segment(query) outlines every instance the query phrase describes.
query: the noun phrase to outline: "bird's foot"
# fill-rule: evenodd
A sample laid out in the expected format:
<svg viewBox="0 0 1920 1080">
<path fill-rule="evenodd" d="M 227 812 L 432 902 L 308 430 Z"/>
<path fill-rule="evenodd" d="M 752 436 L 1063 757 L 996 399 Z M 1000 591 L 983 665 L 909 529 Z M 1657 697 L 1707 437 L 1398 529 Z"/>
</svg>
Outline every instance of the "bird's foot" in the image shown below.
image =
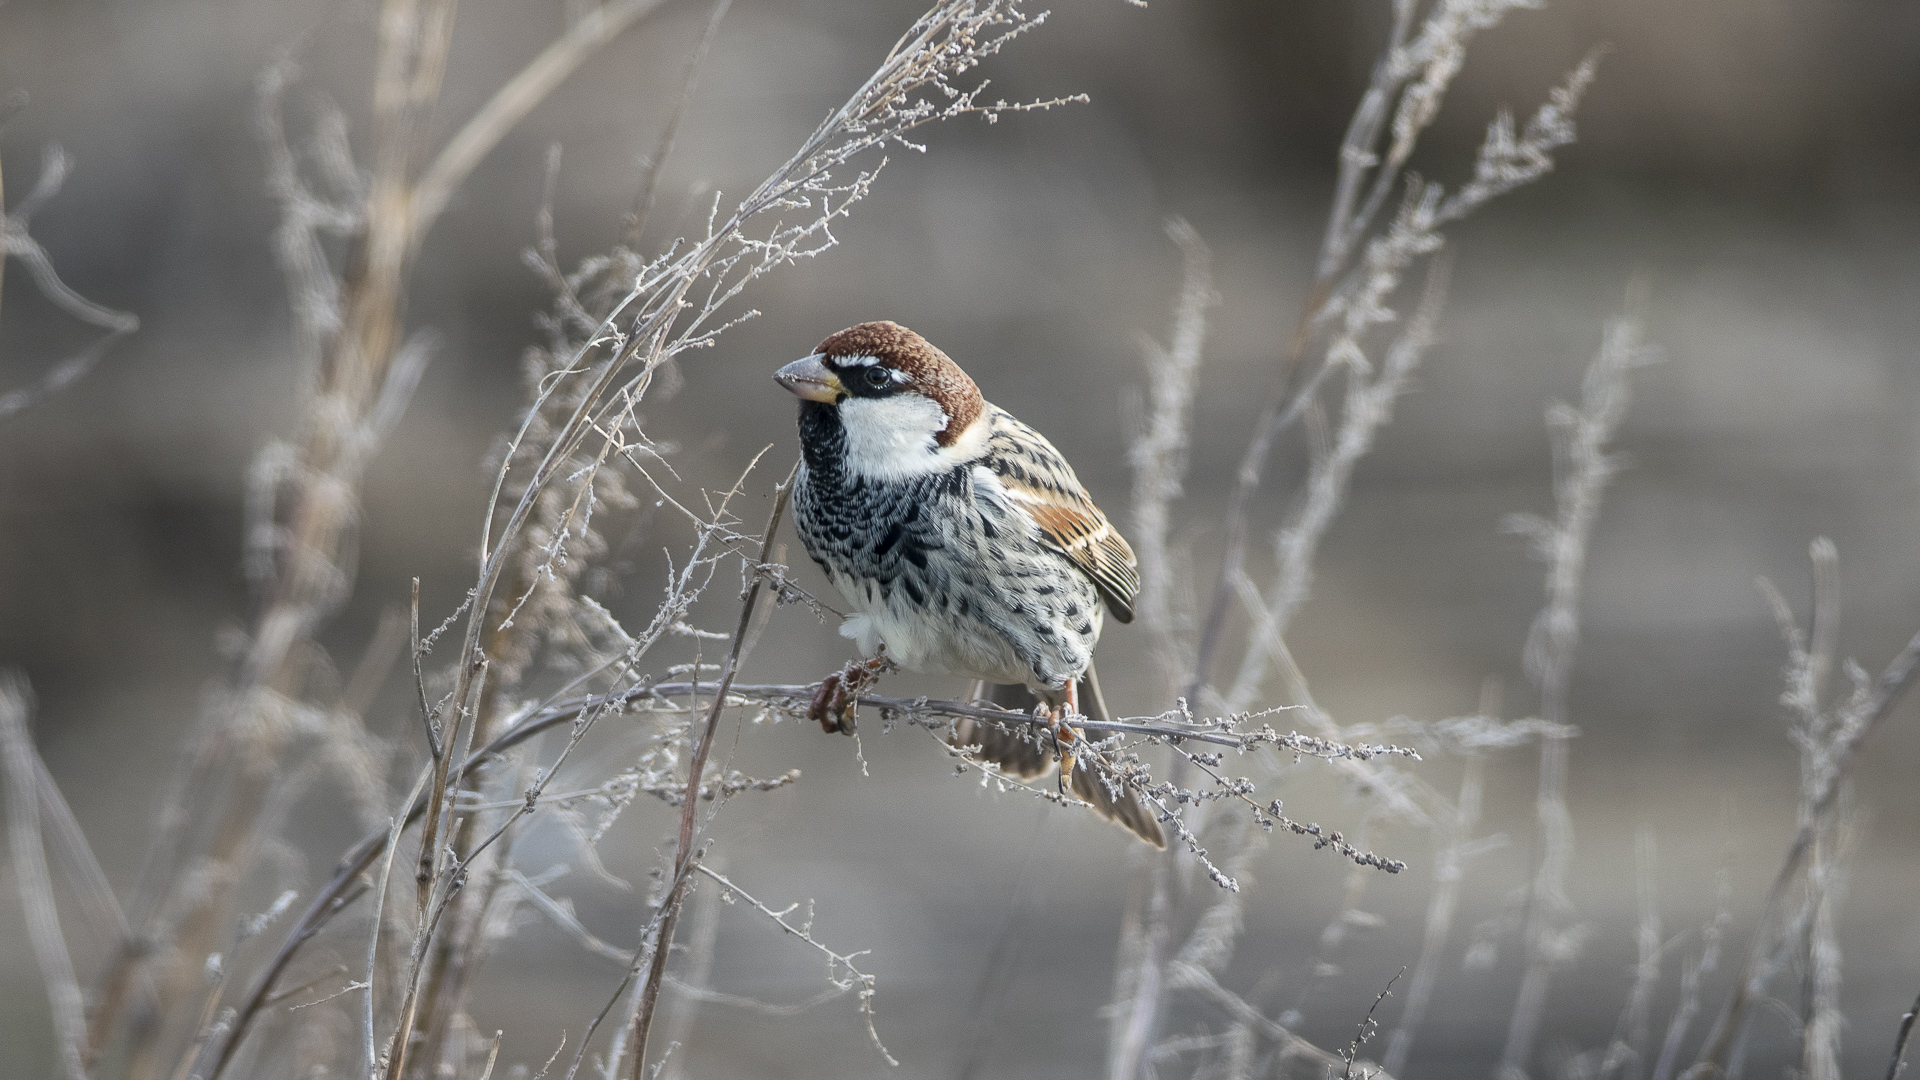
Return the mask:
<svg viewBox="0 0 1920 1080">
<path fill-rule="evenodd" d="M 1072 799 L 1072 779 L 1076 763 L 1076 748 L 1080 740 L 1079 732 L 1065 719 L 1074 712 L 1071 704 L 1050 709 L 1048 729 L 1053 739 L 1055 752 L 1059 763 L 1058 781 L 1060 794 Z"/>
<path fill-rule="evenodd" d="M 858 696 L 878 682 L 881 675 L 892 666 L 883 653 L 867 660 L 850 662 L 821 681 L 811 700 L 808 715 L 822 726 L 824 732 L 851 735 L 855 734 L 855 715 Z"/>
</svg>

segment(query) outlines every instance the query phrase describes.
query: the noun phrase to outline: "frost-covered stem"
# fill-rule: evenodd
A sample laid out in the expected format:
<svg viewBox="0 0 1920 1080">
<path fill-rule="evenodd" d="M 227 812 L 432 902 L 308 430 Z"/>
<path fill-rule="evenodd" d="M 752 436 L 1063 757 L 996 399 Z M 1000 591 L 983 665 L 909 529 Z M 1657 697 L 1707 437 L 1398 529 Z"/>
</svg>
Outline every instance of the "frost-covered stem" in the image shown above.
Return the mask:
<svg viewBox="0 0 1920 1080">
<path fill-rule="evenodd" d="M 1311 589 L 1314 561 L 1321 541 L 1342 506 L 1356 465 L 1371 449 L 1378 431 L 1391 420 L 1393 404 L 1435 339 L 1438 318 L 1444 304 L 1446 281 L 1445 264 L 1435 263 L 1413 317 L 1389 349 L 1379 375 L 1370 377 L 1350 365 L 1347 369 L 1348 387 L 1342 407 L 1341 421 L 1330 450 L 1311 465 L 1300 508 L 1276 537 L 1278 565 L 1273 582 L 1262 596 L 1260 614 L 1232 686 L 1223 696 L 1231 712 L 1256 699 L 1273 660 L 1267 641 L 1271 635 L 1284 639 L 1288 625 Z"/>
<path fill-rule="evenodd" d="M 1815 747 L 1817 753 L 1803 777 L 1801 824 L 1770 887 L 1735 987 L 1694 1063 L 1683 1076 L 1700 1077 L 1724 1067 L 1739 1032 L 1744 1028 L 1748 1007 L 1763 994 L 1774 965 L 1769 962 L 1779 933 L 1774 928 L 1789 889 L 1802 873 L 1821 832 L 1837 804 L 1857 757 L 1857 748 L 1884 719 L 1911 684 L 1920 665 L 1920 634 L 1915 635 L 1875 679 L 1850 664 L 1856 686 L 1849 698 L 1834 711 L 1825 728 L 1828 736 Z M 1806 655 L 1795 641 L 1796 654 Z"/>
<path fill-rule="evenodd" d="M 1662 954 L 1661 927 L 1656 886 L 1657 852 L 1655 837 L 1650 826 L 1642 825 L 1636 833 L 1636 892 L 1639 912 L 1635 978 L 1614 1033 L 1596 1073 L 1597 1080 L 1609 1080 L 1630 1066 L 1629 1078 L 1636 1080 L 1645 1074 L 1647 1051 L 1650 1038 L 1650 1012 L 1652 997 L 1659 983 Z"/>
<path fill-rule="evenodd" d="M 1670 1080 L 1677 1062 L 1680 1048 L 1701 1007 L 1701 983 L 1716 970 L 1726 929 L 1731 921 L 1732 892 L 1729 875 L 1723 866 L 1716 877 L 1716 916 L 1702 929 L 1702 948 L 1697 960 L 1683 967 L 1680 986 L 1680 1001 L 1670 1021 L 1651 1080 Z"/>
<path fill-rule="evenodd" d="M 1902 1016 L 1885 1080 L 1897 1080 L 1904 1070 L 1906 1049 L 1917 1019 L 1920 1018 L 1920 996 L 1917 996 L 1914 1002 Z"/>
<path fill-rule="evenodd" d="M 61 1067 L 69 1080 L 85 1080 L 86 1034 L 84 1003 L 61 927 L 40 824 L 39 766 L 27 727 L 31 698 L 25 679 L 13 670 L 0 671 L 0 770 L 5 776 L 9 844 L 13 874 L 28 926 L 28 936 L 46 988 Z"/>
<path fill-rule="evenodd" d="M 80 379 L 103 357 L 114 342 L 138 329 L 139 321 L 133 314 L 112 310 L 83 297 L 60 278 L 48 253 L 28 232 L 32 215 L 61 189 L 70 170 L 71 161 L 59 146 L 50 146 L 44 151 L 41 175 L 32 190 L 7 214 L 4 205 L 4 187 L 0 184 L 0 281 L 8 256 L 21 260 L 39 293 L 74 318 L 107 332 L 77 353 L 52 365 L 34 384 L 0 394 L 0 422 Z"/>
<path fill-rule="evenodd" d="M 1365 246 L 1364 262 L 1349 275 L 1349 267 L 1422 133 L 1432 121 L 1475 33 L 1494 25 L 1525 0 L 1444 0 L 1433 8 L 1415 40 L 1406 42 L 1415 3 L 1399 0 L 1391 38 L 1351 124 L 1341 151 L 1335 201 L 1313 282 L 1242 457 L 1227 506 L 1222 565 L 1199 629 L 1195 663 L 1185 696 L 1195 701 L 1209 680 L 1213 656 L 1221 640 L 1238 578 L 1243 574 L 1248 518 L 1274 440 L 1316 400 L 1321 382 L 1335 365 L 1365 365 L 1358 338 L 1368 326 L 1394 318 L 1382 305 L 1414 259 L 1435 253 L 1444 241 L 1437 229 L 1467 215 L 1497 196 L 1540 177 L 1552 168 L 1552 151 L 1573 141 L 1572 111 L 1594 75 L 1598 55 L 1589 55 L 1535 114 L 1517 138 L 1511 116 L 1503 111 L 1490 126 L 1476 161 L 1474 178 L 1447 199 L 1439 184 L 1409 185 L 1409 202 L 1397 219 Z M 1323 321 L 1340 317 L 1346 326 L 1312 374 L 1302 379 L 1302 362 Z M 1387 96 L 1416 76 L 1391 113 L 1391 146 L 1380 150 Z M 1354 203 L 1369 171 L 1373 176 L 1371 192 L 1357 210 Z"/>
<path fill-rule="evenodd" d="M 696 864 L 694 848 L 702 775 L 740 658 L 742 649 L 765 582 L 765 575 L 755 573 L 742 603 L 740 614 L 706 720 L 690 759 L 674 858 L 672 883 L 662 901 L 659 928 L 653 939 L 653 953 L 646 981 L 642 985 L 632 1026 L 632 1080 L 640 1080 L 645 1066 L 648 1035 L 671 950 L 671 945 L 689 874 Z M 756 566 L 765 564 L 794 483 L 792 474 L 775 489 L 774 503 L 761 539 Z"/>
<path fill-rule="evenodd" d="M 1400 1076 L 1429 1007 L 1458 903 L 1459 885 L 1463 875 L 1467 846 L 1478 823 L 1482 804 L 1484 761 L 1480 753 L 1469 753 L 1464 760 L 1460 790 L 1451 812 L 1438 816 L 1435 829 L 1434 884 L 1426 914 L 1421 951 L 1409 983 L 1405 1004 L 1390 1038 L 1381 1064 L 1389 1075 Z"/>
<path fill-rule="evenodd" d="M 1115 986 L 1117 1010 L 1110 1028 L 1107 1068 L 1107 1080 L 1135 1080 L 1156 1037 L 1160 1005 L 1165 989 L 1165 968 L 1172 935 L 1173 894 L 1178 885 L 1180 867 L 1173 861 L 1171 844 L 1169 853 L 1148 852 L 1144 903 L 1130 906 L 1123 933 Z"/>
<path fill-rule="evenodd" d="M 1166 228 L 1183 254 L 1183 276 L 1168 347 L 1151 344 L 1145 429 L 1132 448 L 1134 535 L 1141 576 L 1138 611 L 1169 684 L 1176 680 L 1188 662 L 1186 644 L 1176 624 L 1174 571 L 1169 546 L 1169 507 L 1181 494 L 1187 466 L 1193 392 L 1202 358 L 1207 308 L 1218 302 L 1211 283 L 1211 254 L 1195 230 L 1176 218 Z M 1176 848 L 1152 857 L 1136 871 L 1136 887 L 1146 887 L 1144 902 L 1131 905 L 1115 979 L 1116 1015 L 1109 1029 L 1108 1075 L 1115 1080 L 1130 1080 L 1154 1040 L 1157 1011 L 1172 932 L 1173 893 L 1185 873 Z M 1184 758 L 1173 763 L 1172 783 L 1182 784 L 1187 772 Z"/>
<path fill-rule="evenodd" d="M 338 206 L 312 193 L 299 175 L 280 118 L 280 99 L 291 76 L 290 64 L 275 65 L 262 79 L 259 118 L 268 149 L 270 184 L 283 207 L 278 249 L 309 370 L 305 423 L 297 449 L 269 448 L 267 455 L 284 461 L 268 484 L 260 529 L 271 537 L 254 572 L 262 600 L 234 688 L 228 693 L 181 790 L 191 795 L 214 789 L 218 771 L 229 790 L 210 851 L 218 886 L 191 900 L 172 933 L 177 953 L 189 960 L 205 953 L 229 892 L 245 867 L 237 860 L 258 845 L 249 824 L 274 779 L 288 734 L 270 717 L 295 695 L 306 642 L 350 592 L 360 484 L 375 448 L 403 410 L 424 365 L 426 350 L 404 340 L 405 292 L 421 235 L 439 208 L 420 214 L 413 171 L 428 145 L 428 118 L 439 96 L 454 22 L 453 0 L 388 0 L 379 11 L 373 94 L 373 166 L 363 177 L 341 150 L 334 180 L 343 189 Z M 182 801 L 164 811 L 145 886 L 135 900 L 133 924 L 141 939 L 163 932 L 154 924 L 173 898 L 185 822 L 195 812 Z M 346 263 L 335 270 L 318 241 L 322 231 L 351 236 Z M 226 1034 L 218 1058 L 221 1067 L 245 1030 L 243 1025 Z M 138 962 L 131 945 L 108 971 L 107 986 L 123 979 L 112 969 Z M 464 144 L 474 160 L 497 141 L 498 134 Z"/>
<path fill-rule="evenodd" d="M 738 886 L 731 880 L 703 864 L 694 864 L 693 869 L 719 884 L 729 898 L 738 898 L 767 918 L 786 935 L 796 938 L 824 956 L 828 962 L 828 979 L 840 988 L 854 990 L 872 1043 L 890 1066 L 900 1065 L 878 1036 L 873 1006 L 876 983 L 874 976 L 860 971 L 853 963 L 862 953 L 840 954 L 816 939 L 811 932 L 811 922 L 796 926 L 785 917 L 793 908 L 776 911 Z"/>
<path fill-rule="evenodd" d="M 711 976 L 719 922 L 720 890 L 695 890 L 692 900 L 691 937 L 684 957 L 685 969 L 675 980 L 678 993 L 665 1018 L 663 1035 L 671 1055 L 673 1047 L 685 1043 L 698 1018 L 702 999 L 696 991 L 704 990 Z M 667 1057 L 665 1065 L 652 1080 L 679 1080 L 690 1075 L 685 1068 L 683 1055 Z M 617 1062 L 618 1051 L 609 1051 L 609 1062 Z"/>
<path fill-rule="evenodd" d="M 1508 527 L 1531 538 L 1535 555 L 1547 563 L 1546 602 L 1529 632 L 1522 664 L 1540 691 L 1543 719 L 1552 724 L 1568 724 L 1567 688 L 1578 638 L 1578 611 L 1588 543 L 1606 485 L 1615 467 L 1606 450 L 1629 401 L 1627 374 L 1651 359 L 1642 341 L 1637 302 L 1629 300 L 1629 314 L 1608 321 L 1601 349 L 1583 377 L 1581 406 L 1555 405 L 1548 410 L 1548 424 L 1554 435 L 1556 517 L 1552 522 L 1521 514 L 1508 519 Z M 1542 739 L 1536 804 L 1539 862 L 1529 890 L 1524 938 L 1525 966 L 1497 1075 L 1504 1080 L 1524 1079 L 1555 967 L 1566 961 L 1572 909 L 1564 888 L 1573 849 L 1572 821 L 1564 799 L 1570 737 L 1553 734 Z"/>
<path fill-rule="evenodd" d="M 1186 667 L 1185 642 L 1173 603 L 1176 587 L 1169 543 L 1170 506 L 1181 496 L 1187 468 L 1193 394 L 1202 358 L 1208 308 L 1218 303 L 1211 279 L 1211 253 L 1196 231 L 1183 220 L 1172 219 L 1166 228 L 1183 255 L 1183 276 L 1168 347 L 1150 343 L 1144 429 L 1130 451 L 1134 469 L 1132 542 L 1139 564 L 1141 586 L 1135 607 L 1141 625 L 1153 637 L 1155 650 L 1171 681 Z"/>
<path fill-rule="evenodd" d="M 1802 1076 L 1807 1080 L 1840 1080 L 1840 1036 L 1845 1021 L 1840 1009 L 1841 955 L 1832 912 L 1838 900 L 1841 853 L 1829 849 L 1841 846 L 1837 843 L 1818 844 L 1808 872 L 1808 903 L 1813 907 L 1806 943 L 1805 972 L 1807 988 L 1803 1029 Z"/>
</svg>

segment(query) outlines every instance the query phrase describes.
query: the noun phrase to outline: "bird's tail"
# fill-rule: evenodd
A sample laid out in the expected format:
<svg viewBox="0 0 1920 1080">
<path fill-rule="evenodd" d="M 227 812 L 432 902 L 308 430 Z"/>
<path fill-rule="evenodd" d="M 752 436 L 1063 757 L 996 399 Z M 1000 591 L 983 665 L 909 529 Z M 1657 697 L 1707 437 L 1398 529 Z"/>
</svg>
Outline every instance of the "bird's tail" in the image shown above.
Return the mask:
<svg viewBox="0 0 1920 1080">
<path fill-rule="evenodd" d="M 1056 763 L 1052 737 L 1037 726 L 1025 723 L 1003 724 L 988 720 L 962 719 L 956 723 L 952 741 L 955 746 L 978 746 L 977 760 L 993 763 L 1009 775 L 1029 780 L 1050 771 Z M 1146 842 L 1163 849 L 1166 845 L 1162 828 L 1140 794 L 1109 775 L 1098 761 L 1082 759 L 1074 770 L 1069 785 L 1073 793 L 1106 818 L 1121 825 Z M 1030 713 L 1037 704 L 1050 703 L 1024 685 L 976 683 L 974 700 L 1016 712 Z M 1091 721 L 1108 722 L 1111 718 L 1091 664 L 1080 678 L 1077 690 L 1079 708 Z"/>
</svg>

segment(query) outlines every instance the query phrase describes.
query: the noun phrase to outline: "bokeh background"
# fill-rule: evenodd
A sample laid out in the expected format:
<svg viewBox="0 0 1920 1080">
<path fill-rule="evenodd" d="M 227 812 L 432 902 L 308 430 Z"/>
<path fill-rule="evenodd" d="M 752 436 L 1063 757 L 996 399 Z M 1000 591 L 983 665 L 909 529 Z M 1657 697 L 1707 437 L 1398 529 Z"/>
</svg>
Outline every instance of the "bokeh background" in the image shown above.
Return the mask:
<svg viewBox="0 0 1920 1080">
<path fill-rule="evenodd" d="M 1738 948 L 1792 830 L 1797 780 L 1778 697 L 1784 652 L 1754 578 L 1771 577 L 1805 613 L 1808 542 L 1829 535 L 1843 558 L 1843 650 L 1877 669 L 1920 623 L 1920 304 L 1920 13 L 1891 1 L 1558 0 L 1480 38 L 1415 166 L 1437 180 L 1461 179 L 1495 109 L 1527 113 L 1590 47 L 1611 46 L 1557 172 L 1453 230 L 1454 282 L 1439 340 L 1323 547 L 1314 594 L 1289 637 L 1322 702 L 1345 723 L 1469 714 L 1493 677 L 1512 717 L 1536 707 L 1518 664 L 1542 575 L 1500 516 L 1551 507 L 1544 406 L 1570 395 L 1633 276 L 1649 285 L 1648 329 L 1666 361 L 1639 372 L 1618 447 L 1627 455 L 1594 537 L 1572 701 L 1576 904 L 1590 928 L 1584 958 L 1549 999 L 1548 1049 L 1602 1044 L 1632 979 L 1635 828 L 1657 830 L 1660 906 L 1669 935 L 1709 920 L 1717 869 L 1733 881 Z M 0 7 L 0 89 L 31 95 L 0 136 L 10 206 L 54 142 L 76 159 L 67 188 L 33 223 L 69 284 L 143 324 L 80 384 L 0 425 L 0 663 L 24 668 L 39 695 L 35 736 L 118 887 L 130 887 L 159 790 L 249 602 L 240 569 L 243 475 L 252 453 L 296 423 L 299 389 L 252 112 L 255 76 L 284 48 L 306 71 L 293 114 L 322 93 L 364 117 L 372 6 L 242 0 L 14 0 Z M 1202 569 L 1215 556 L 1223 496 L 1269 370 L 1297 317 L 1330 191 L 1334 149 L 1387 26 L 1385 3 L 1058 0 L 1047 24 L 984 71 L 1007 99 L 1087 92 L 1088 105 L 925 131 L 928 153 L 900 149 L 825 256 L 765 281 L 747 300 L 763 313 L 684 366 L 685 388 L 646 412 L 688 478 L 720 483 L 765 444 L 790 460 L 792 403 L 766 375 L 849 322 L 893 317 L 943 345 L 997 401 L 1052 436 L 1108 510 L 1125 515 L 1128 390 L 1142 383 L 1141 337 L 1165 334 L 1179 269 L 1161 222 L 1182 215 L 1213 246 L 1219 290 L 1178 537 Z M 797 787 L 734 801 L 716 825 L 719 857 L 740 883 L 776 906 L 813 899 L 823 940 L 871 951 L 882 1033 L 911 1076 L 955 1076 L 977 1050 L 981 1076 L 1097 1076 L 1130 844 L 1100 822 L 959 780 L 920 732 L 870 730 L 855 744 L 785 723 L 745 727 L 734 752 L 748 770 L 803 769 Z M 467 584 L 486 482 L 481 460 L 522 400 L 518 364 L 548 297 L 519 254 L 531 242 L 547 147 L 564 146 L 556 226 L 570 260 L 612 244 L 709 9 L 674 0 L 562 87 L 480 167 L 426 244 L 407 319 L 443 339 L 404 423 L 368 474 L 356 596 L 325 637 L 346 664 L 419 575 L 430 619 L 452 609 Z M 662 183 L 661 212 L 695 221 L 715 190 L 743 194 L 861 79 L 918 9 L 896 0 L 737 0 L 720 29 Z M 1341 1045 L 1387 978 L 1414 959 L 1429 880 L 1417 831 L 1369 838 L 1413 870 L 1371 882 L 1361 907 L 1383 916 L 1316 978 L 1310 961 L 1346 878 L 1334 857 L 1279 838 L 1260 860 L 1232 985 L 1252 988 L 1322 1045 Z M 1920 717 L 1909 703 L 1871 743 L 1858 780 L 1858 852 L 1840 916 L 1848 1074 L 1883 1071 L 1899 1015 L 1920 987 Z M 1407 1074 L 1484 1077 L 1496 1062 L 1520 964 L 1511 943 L 1491 970 L 1461 969 L 1471 924 L 1496 913 L 1528 874 L 1533 757 L 1495 761 L 1484 828 L 1513 842 L 1473 864 L 1439 998 Z M 707 1005 L 680 1052 L 690 1075 L 888 1075 L 844 998 L 787 1018 Z M 510 1028 L 503 1060 L 537 1062 L 599 1007 L 619 970 L 535 921 L 491 965 L 479 1021 Z M 462 8 L 439 124 L 448 131 L 560 29 L 567 5 L 473 0 Z M 723 909 L 710 983 L 725 992 L 795 1002 L 821 988 L 817 959 L 740 908 Z M 0 1037 L 11 1076 L 51 1071 L 46 1008 L 9 875 L 0 889 Z M 0 391 L 28 382 L 88 339 L 14 268 L 0 306 Z M 642 622 L 656 598 L 667 522 L 641 517 L 621 533 L 597 597 Z M 786 607 L 747 677 L 803 681 L 845 658 L 842 641 Z M 357 826 L 318 795 L 279 871 L 296 889 L 321 877 Z M 1117 628 L 1101 651 L 1108 692 L 1133 714 L 1165 707 L 1136 634 Z M 638 896 L 576 873 L 568 880 L 584 921 L 611 942 L 633 937 Z M 638 807 L 607 840 L 608 866 L 638 881 L 664 843 L 665 811 Z M 1309 769 L 1280 790 L 1291 814 L 1341 826 L 1357 809 Z M 1303 460 L 1298 443 L 1282 449 L 1257 519 L 1277 523 Z M 412 734 L 400 687 L 373 726 L 403 744 Z M 968 1044 L 982 986 L 998 1017 L 985 1046 Z M 636 743 L 607 732 L 592 752 L 612 770 Z M 1776 1033 L 1754 1069 L 1771 1076 L 1793 1052 Z M 1004 978 L 985 980 L 996 944 L 1014 951 Z M 958 688 L 901 677 L 900 689 L 951 695 Z M 1415 766 L 1448 791 L 1457 765 Z M 1666 1018 L 1681 947 L 1654 1009 Z"/>
</svg>

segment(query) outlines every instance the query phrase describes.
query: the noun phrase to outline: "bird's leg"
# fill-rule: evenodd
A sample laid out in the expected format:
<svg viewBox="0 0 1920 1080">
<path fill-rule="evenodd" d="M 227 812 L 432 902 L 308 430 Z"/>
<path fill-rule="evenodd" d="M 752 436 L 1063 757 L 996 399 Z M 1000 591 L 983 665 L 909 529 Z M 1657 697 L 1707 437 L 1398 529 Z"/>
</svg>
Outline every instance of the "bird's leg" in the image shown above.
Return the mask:
<svg viewBox="0 0 1920 1080">
<path fill-rule="evenodd" d="M 865 661 L 850 661 L 838 671 L 825 677 L 816 689 L 809 706 L 808 716 L 819 723 L 827 734 L 837 732 L 852 736 L 855 731 L 855 714 L 858 695 L 876 684 L 883 673 L 891 668 L 883 644 L 879 653 Z"/>
<path fill-rule="evenodd" d="M 1061 794 L 1066 795 L 1071 791 L 1071 781 L 1076 762 L 1074 748 L 1079 738 L 1078 732 L 1067 721 L 1067 717 L 1079 714 L 1077 699 L 1077 680 L 1070 679 L 1067 685 L 1065 703 L 1053 708 L 1053 715 L 1049 726 L 1054 739 L 1056 755 L 1059 761 L 1059 782 Z"/>
</svg>

